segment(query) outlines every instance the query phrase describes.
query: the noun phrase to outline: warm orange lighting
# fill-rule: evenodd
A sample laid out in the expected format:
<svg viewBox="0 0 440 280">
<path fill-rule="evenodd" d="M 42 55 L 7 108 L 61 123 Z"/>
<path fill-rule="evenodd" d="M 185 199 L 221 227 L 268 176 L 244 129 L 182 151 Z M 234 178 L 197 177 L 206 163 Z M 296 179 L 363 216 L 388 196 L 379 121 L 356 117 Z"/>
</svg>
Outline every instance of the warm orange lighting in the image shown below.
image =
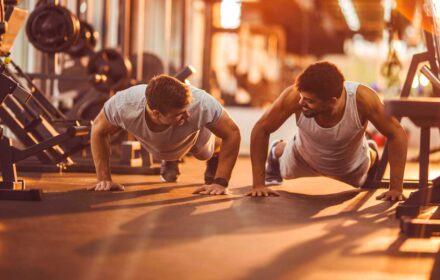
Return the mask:
<svg viewBox="0 0 440 280">
<path fill-rule="evenodd" d="M 360 29 L 360 22 L 356 11 L 351 0 L 338 0 L 338 3 L 343 14 L 346 22 L 350 30 L 355 31 L 359 31 Z"/>
<path fill-rule="evenodd" d="M 421 5 L 422 2 L 414 1 L 400 0 L 396 0 L 396 4 L 397 4 L 396 8 L 400 14 L 406 18 L 416 26 L 416 28 L 420 27 L 429 32 L 433 33 L 433 17 L 432 13 L 434 13 L 437 11 L 431 11 L 431 5 L 429 5 L 429 1 L 427 5 Z M 433 3 L 432 9 L 437 9 Z M 436 0 L 431 0 L 434 4 Z M 425 11 L 422 13 L 422 9 Z"/>
<path fill-rule="evenodd" d="M 241 9 L 241 5 L 240 1 L 234 0 L 223 0 L 221 4 L 221 16 L 220 21 L 221 27 L 230 29 L 237 28 L 240 26 Z"/>
</svg>

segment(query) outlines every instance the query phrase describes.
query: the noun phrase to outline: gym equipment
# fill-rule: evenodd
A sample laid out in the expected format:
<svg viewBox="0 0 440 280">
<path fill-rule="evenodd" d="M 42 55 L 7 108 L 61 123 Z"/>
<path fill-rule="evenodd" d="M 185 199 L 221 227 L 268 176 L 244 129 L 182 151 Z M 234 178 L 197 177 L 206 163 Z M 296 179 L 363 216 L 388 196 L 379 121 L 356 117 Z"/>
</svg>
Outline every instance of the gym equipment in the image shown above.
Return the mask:
<svg viewBox="0 0 440 280">
<path fill-rule="evenodd" d="M 69 10 L 59 5 L 51 4 L 39 4 L 29 16 L 26 26 L 26 33 L 30 41 L 38 50 L 49 53 L 54 53 L 64 51 L 70 48 L 75 42 L 78 39 L 80 30 L 80 23 L 76 16 L 72 14 Z"/>
<path fill-rule="evenodd" d="M 77 63 L 73 65 L 73 66 L 63 70 L 62 76 L 60 79 L 64 81 L 58 85 L 60 92 L 65 92 L 75 90 L 78 92 L 79 97 L 75 102 L 73 108 L 66 113 L 68 117 L 72 119 L 93 120 L 99 112 L 102 106 L 108 98 L 108 92 L 102 92 L 95 89 L 90 89 L 90 82 L 85 69 Z M 163 73 L 163 63 L 159 57 L 151 53 L 146 52 L 143 53 L 142 78 L 138 83 L 146 83 L 155 76 Z M 131 78 L 131 81 L 135 81 L 135 74 L 137 70 L 136 56 L 131 56 L 130 62 L 131 60 L 133 67 Z M 67 79 L 73 76 L 78 77 L 83 77 L 84 81 L 72 80 Z"/>
<path fill-rule="evenodd" d="M 64 69 L 63 67 L 59 80 L 63 82 L 58 82 L 58 89 L 61 94 L 67 92 L 71 92 L 73 91 L 78 93 L 78 94 L 87 92 L 92 91 L 96 92 L 97 91 L 91 88 L 90 79 L 87 73 L 86 67 L 81 64 L 80 60 L 75 60 L 73 65 Z M 79 78 L 77 79 L 71 79 L 71 77 Z"/>
<path fill-rule="evenodd" d="M 161 59 L 156 55 L 152 53 L 146 52 L 145 51 L 142 55 L 142 77 L 140 82 L 145 83 L 146 83 L 152 78 L 157 75 L 164 73 L 164 65 Z M 133 55 L 129 57 L 133 67 L 132 75 L 132 79 L 137 80 L 136 78 L 137 68 L 137 55 Z"/>
<path fill-rule="evenodd" d="M 136 141 L 123 141 L 122 144 L 120 163 L 123 164 L 133 167 L 140 167 L 143 165 L 149 165 L 153 162 L 150 154 L 144 150 L 143 150 L 141 145 L 140 142 Z"/>
<path fill-rule="evenodd" d="M 192 74 L 196 72 L 194 67 L 190 65 L 187 66 L 183 68 L 174 75 L 175 78 L 183 82 L 185 82 L 188 77 L 192 75 Z"/>
<path fill-rule="evenodd" d="M 0 60 L 0 96 L 2 96 L 2 104 L 0 108 L 0 119 L 15 135 L 17 139 L 25 146 L 24 150 L 27 156 L 32 150 L 33 158 L 27 157 L 14 164 L 13 172 L 7 172 L 9 177 L 14 177 L 15 168 L 22 171 L 41 172 L 56 172 L 62 169 L 66 172 L 95 172 L 91 158 L 76 158 L 70 157 L 75 153 L 82 150 L 85 154 L 85 149 L 89 144 L 89 137 L 68 137 L 61 142 L 58 136 L 68 132 L 70 127 L 82 124 L 78 121 L 69 119 L 52 104 L 33 82 L 32 78 L 55 80 L 63 77 L 55 73 L 55 52 L 60 51 L 52 47 L 40 50 L 48 52 L 45 56 L 48 68 L 48 73 L 34 74 L 25 74 L 12 60 L 8 67 Z M 87 118 L 93 119 L 100 110 L 110 94 L 121 88 L 131 86 L 131 65 L 125 55 L 114 49 L 105 49 L 91 55 L 88 66 L 89 74 L 86 79 L 91 81 L 101 92 L 105 92 L 105 98 L 98 98 L 93 105 L 85 106 L 78 111 Z M 142 166 L 136 168 L 118 161 L 112 163 L 112 173 L 137 174 L 159 174 L 159 168 L 150 166 L 151 160 L 148 154 L 141 150 Z M 51 13 L 59 12 L 57 5 L 54 11 L 43 11 L 47 14 L 42 13 L 39 20 L 53 24 L 58 21 L 51 19 Z M 183 80 L 192 73 L 192 69 L 187 68 L 177 76 Z M 134 153 L 125 154 L 127 159 L 138 157 L 139 152 L 136 148 Z M 73 75 L 68 80 L 77 81 L 84 81 L 84 77 Z M 46 144 L 54 138 L 60 143 L 43 147 L 42 143 Z M 36 10 L 42 7 L 51 10 L 51 5 L 40 4 Z M 120 143 L 124 140 L 120 137 L 114 141 Z M 50 87 L 50 97 L 53 90 L 53 83 Z M 15 147 L 9 146 L 12 151 L 16 151 Z M 44 40 L 52 42 L 48 36 Z M 90 123 L 85 122 L 86 127 L 90 127 Z M 26 26 L 31 30 L 32 25 Z M 83 40 L 87 35 L 82 37 Z"/>
<path fill-rule="evenodd" d="M 440 78 L 439 74 L 440 50 L 440 15 L 435 15 L 434 2 L 426 1 L 426 6 L 431 9 L 430 13 L 434 20 L 434 29 L 432 34 L 425 31 L 426 52 L 415 54 L 412 59 L 399 99 L 394 99 L 384 100 L 386 113 L 394 116 L 400 120 L 403 117 L 407 117 L 417 126 L 421 127 L 420 142 L 419 165 L 419 180 L 404 180 L 404 187 L 408 187 L 417 188 L 417 190 L 410 194 L 409 198 L 405 201 L 399 204 L 396 210 L 396 217 L 400 219 L 400 227 L 402 232 L 411 237 L 427 237 L 440 235 L 440 176 L 431 181 L 428 180 L 429 168 L 430 142 L 430 133 L 431 127 L 438 127 L 440 131 Z M 409 98 L 412 83 L 420 64 L 429 64 L 422 67 L 420 71 L 430 82 L 432 86 L 433 97 L 423 98 Z M 388 162 L 388 144 L 386 144 L 380 159 L 379 165 L 373 180 L 365 187 L 374 187 L 387 186 L 390 181 L 382 179 Z"/>
<path fill-rule="evenodd" d="M 418 189 L 411 193 L 407 200 L 399 204 L 396 210 L 396 217 L 400 219 L 400 227 L 402 232 L 411 237 L 427 237 L 440 235 L 440 176 L 431 181 L 428 180 L 429 170 L 430 140 L 430 135 L 431 127 L 436 127 L 440 129 L 440 79 L 439 72 L 440 50 L 440 25 L 435 27 L 432 34 L 425 31 L 425 36 L 427 51 L 413 56 L 401 94 L 400 99 L 393 99 L 385 100 L 385 112 L 396 117 L 400 120 L 403 117 L 407 117 L 417 126 L 421 127 L 420 142 L 419 165 L 419 179 L 413 182 L 404 182 L 404 187 L 411 186 Z M 429 67 L 425 65 L 421 68 L 421 72 L 431 83 L 434 97 L 424 98 L 409 98 L 411 85 L 419 65 L 428 61 Z M 386 145 L 379 164 L 379 167 L 375 175 L 374 183 L 381 184 L 385 182 L 382 178 L 388 162 L 388 150 Z M 427 1 L 427 7 L 431 6 L 431 13 L 435 22 L 440 23 L 440 15 L 435 15 L 434 3 Z"/>
<path fill-rule="evenodd" d="M 102 108 L 105 102 L 109 99 L 109 94 L 97 91 L 95 89 L 91 89 L 81 94 L 80 98 L 77 101 L 73 107 L 67 114 L 68 117 L 72 119 L 90 120 L 94 120 Z"/>
<path fill-rule="evenodd" d="M 25 23 L 28 12 L 26 10 L 15 7 L 18 5 L 18 1 L 0 1 L 0 56 L 9 56 L 10 52 L 18 33 L 19 28 Z"/>
<path fill-rule="evenodd" d="M 28 148 L 48 139 L 57 136 L 60 132 L 63 133 L 68 127 L 81 124 L 78 122 L 69 122 L 63 119 L 58 122 L 58 127 L 55 127 L 55 121 L 47 119 L 41 111 L 47 109 L 45 104 L 40 103 L 36 97 L 35 92 L 29 92 L 10 76 L 0 73 L 0 92 L 2 102 L 0 108 L 0 119 L 14 134 L 23 145 Z M 88 145 L 88 140 L 85 141 L 74 138 L 65 143 L 45 149 L 35 155 L 41 163 L 48 164 L 73 164 L 70 155 L 82 149 Z M 48 109 L 46 113 L 51 116 Z M 3 72 L 8 73 L 8 71 Z"/>
<path fill-rule="evenodd" d="M 132 67 L 130 61 L 118 51 L 114 49 L 104 49 L 96 53 L 92 53 L 97 41 L 97 34 L 91 25 L 85 22 L 81 22 L 67 9 L 59 5 L 51 4 L 39 4 L 30 15 L 26 27 L 26 32 L 30 42 L 39 50 L 52 55 L 55 53 L 64 51 L 74 57 L 81 57 L 87 55 L 91 55 L 87 68 L 90 81 L 97 90 L 104 92 L 108 92 L 121 89 L 127 86 L 130 80 Z M 53 70 L 53 57 L 49 57 L 50 69 L 49 74 L 30 74 L 31 78 L 36 78 L 53 80 L 61 78 L 76 81 L 83 79 L 83 77 L 68 77 L 55 74 Z"/>
<path fill-rule="evenodd" d="M 36 189 L 30 190 L 25 190 L 25 180 L 17 180 L 16 163 L 36 154 L 37 153 L 71 139 L 71 138 L 88 136 L 91 127 L 83 126 L 81 127 L 69 127 L 67 131 L 63 133 L 23 150 L 19 150 L 13 147 L 11 140 L 3 136 L 0 137 L 0 154 L 2 155 L 2 159 L 0 167 L 2 173 L 3 181 L 0 182 L 0 200 L 41 200 L 41 191 Z"/>
<path fill-rule="evenodd" d="M 37 114 L 41 115 L 50 122 L 65 121 L 66 119 L 65 115 L 59 110 L 48 100 L 44 94 L 32 80 L 29 75 L 25 74 L 19 66 L 12 60 L 10 60 L 9 65 L 10 64 L 15 72 L 9 70 L 6 66 L 1 63 L 7 76 L 11 78 L 18 84 L 18 80 L 23 82 L 19 84 L 26 90 L 32 92 L 32 99 L 29 100 L 28 104 L 35 110 Z"/>
<path fill-rule="evenodd" d="M 427 78 L 430 78 L 433 86 L 433 95 L 439 97 L 440 97 L 440 88 L 436 87 L 436 83 L 431 77 L 436 77 L 436 73 L 439 73 L 434 43 L 432 34 L 425 32 L 425 39 L 427 47 L 427 51 L 413 55 L 403 87 L 401 91 L 400 98 L 404 99 L 409 97 L 412 83 L 420 64 L 428 62 L 430 67 L 430 68 L 425 68 L 425 72 L 430 69 L 431 74 L 427 74 Z M 389 180 L 382 179 L 388 164 L 388 144 L 386 144 L 382 155 L 380 159 L 379 165 L 372 181 L 368 183 L 365 187 L 370 188 L 385 187 L 389 185 Z M 418 188 L 419 184 L 419 180 L 404 180 L 404 187 L 413 188 Z M 400 117 L 397 118 L 400 122 Z"/>
<path fill-rule="evenodd" d="M 77 39 L 66 51 L 71 57 L 78 58 L 89 55 L 93 53 L 97 43 L 98 38 L 98 34 L 95 30 L 92 25 L 84 21 L 80 21 L 80 28 L 79 35 Z"/>
<path fill-rule="evenodd" d="M 63 74 L 59 75 L 54 73 L 30 73 L 22 74 L 28 76 L 28 80 L 34 79 L 51 80 L 59 80 L 67 83 L 67 86 L 60 86 L 63 91 L 70 89 L 75 82 L 82 84 L 86 81 L 87 82 L 100 92 L 111 93 L 129 86 L 131 81 L 132 66 L 129 60 L 116 49 L 104 49 L 91 55 L 87 67 L 87 75 L 81 74 L 74 76 Z M 77 68 L 78 72 L 80 72 L 81 68 Z"/>
<path fill-rule="evenodd" d="M 396 217 L 401 219 L 401 230 L 409 236 L 418 237 L 429 237 L 435 233 L 440 234 L 440 211 L 437 215 L 437 221 L 429 219 L 425 219 L 426 223 L 420 218 L 413 219 L 435 206 L 440 206 L 440 176 L 432 182 L 431 187 L 428 180 L 429 168 L 429 163 L 430 131 L 431 127 L 440 127 L 440 97 L 433 97 L 429 98 L 418 98 L 396 99 L 385 100 L 385 109 L 388 114 L 398 117 L 408 117 L 413 123 L 421 128 L 420 139 L 419 174 L 419 186 L 417 191 L 412 192 L 406 201 L 398 205 L 396 212 Z"/>
<path fill-rule="evenodd" d="M 122 89 L 129 84 L 132 70 L 132 66 L 129 60 L 125 57 L 116 49 L 104 49 L 94 54 L 90 59 L 87 68 L 88 72 L 92 77 L 92 83 L 97 90 L 104 92 L 109 92 Z"/>
<path fill-rule="evenodd" d="M 5 125 L 9 127 L 16 136 L 26 147 L 22 150 L 13 147 L 11 140 L 4 136 L 1 130 L 0 135 L 0 154 L 2 158 L 0 165 L 3 180 L 0 184 L 0 199 L 29 200 L 41 200 L 41 195 L 39 190 L 25 190 L 25 182 L 17 179 L 16 163 L 32 156 L 36 156 L 42 163 L 59 163 L 68 164 L 73 162 L 69 156 L 73 153 L 85 147 L 88 143 L 83 142 L 83 138 L 89 134 L 90 126 L 68 126 L 63 133 L 58 133 L 45 119 L 33 114 L 32 108 L 26 105 L 29 101 L 33 99 L 32 93 L 29 93 L 11 78 L 0 72 L 0 118 Z M 69 142 L 70 150 L 61 146 L 61 144 Z M 44 134 L 49 134 L 49 137 L 43 138 Z"/>
</svg>

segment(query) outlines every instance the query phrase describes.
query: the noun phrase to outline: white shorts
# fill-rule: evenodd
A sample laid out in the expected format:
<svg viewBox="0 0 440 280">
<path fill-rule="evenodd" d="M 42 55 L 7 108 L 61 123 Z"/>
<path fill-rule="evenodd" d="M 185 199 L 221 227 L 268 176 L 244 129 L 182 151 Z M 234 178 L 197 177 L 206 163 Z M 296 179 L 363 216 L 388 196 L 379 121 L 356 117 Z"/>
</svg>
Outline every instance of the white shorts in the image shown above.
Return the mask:
<svg viewBox="0 0 440 280">
<path fill-rule="evenodd" d="M 359 167 L 349 173 L 342 176 L 330 176 L 323 173 L 309 165 L 301 156 L 296 149 L 294 145 L 294 138 L 288 142 L 284 149 L 283 153 L 279 159 L 281 175 L 283 179 L 293 179 L 303 177 L 309 177 L 324 176 L 332 178 L 346 183 L 351 185 L 355 187 L 361 187 L 365 182 L 367 178 L 368 172 L 370 165 L 370 157 L 366 157 L 366 158 Z"/>
<path fill-rule="evenodd" d="M 215 149 L 215 136 L 208 128 L 204 127 L 203 127 L 200 131 L 197 139 L 195 144 L 193 146 L 190 151 L 193 156 L 199 160 L 208 160 L 213 156 Z"/>
</svg>

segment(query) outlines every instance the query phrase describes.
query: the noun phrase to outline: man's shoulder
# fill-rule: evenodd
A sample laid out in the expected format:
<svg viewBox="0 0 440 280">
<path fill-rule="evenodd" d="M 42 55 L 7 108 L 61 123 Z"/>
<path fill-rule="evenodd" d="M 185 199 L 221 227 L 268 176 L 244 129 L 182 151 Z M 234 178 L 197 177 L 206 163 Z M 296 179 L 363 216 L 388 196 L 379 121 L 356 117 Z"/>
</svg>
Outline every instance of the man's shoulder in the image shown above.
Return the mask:
<svg viewBox="0 0 440 280">
<path fill-rule="evenodd" d="M 193 97 L 193 99 L 198 100 L 205 98 L 208 96 L 212 96 L 209 93 L 202 89 L 191 85 L 189 88 Z"/>
<path fill-rule="evenodd" d="M 361 83 L 356 83 L 358 84 L 356 90 L 356 98 L 358 102 L 365 103 L 365 105 L 368 105 L 374 98 L 378 98 L 378 93 L 374 90 L 366 85 Z"/>
<path fill-rule="evenodd" d="M 365 117 L 372 112 L 373 112 L 379 109 L 382 105 L 382 103 L 379 94 L 374 90 L 366 85 L 362 84 L 358 84 L 360 85 L 357 87 L 356 96 L 356 103 L 358 111 L 361 117 Z"/>
<path fill-rule="evenodd" d="M 119 92 L 118 93 L 118 94 L 121 93 L 125 94 L 125 96 L 130 97 L 134 97 L 145 96 L 145 92 L 148 85 L 146 84 L 138 84 L 140 85 L 135 85 L 128 88 Z"/>
<path fill-rule="evenodd" d="M 112 98 L 116 99 L 117 101 L 125 104 L 134 103 L 138 103 L 145 99 L 145 91 L 147 87 L 147 85 L 145 84 L 140 84 L 142 85 L 137 85 L 133 86 L 121 91 L 117 92 Z"/>
<path fill-rule="evenodd" d="M 194 86 L 190 86 L 190 88 L 192 96 L 192 100 L 193 106 L 210 106 L 210 104 L 220 105 L 220 102 L 216 99 L 210 94 L 204 90 L 196 87 Z"/>
</svg>

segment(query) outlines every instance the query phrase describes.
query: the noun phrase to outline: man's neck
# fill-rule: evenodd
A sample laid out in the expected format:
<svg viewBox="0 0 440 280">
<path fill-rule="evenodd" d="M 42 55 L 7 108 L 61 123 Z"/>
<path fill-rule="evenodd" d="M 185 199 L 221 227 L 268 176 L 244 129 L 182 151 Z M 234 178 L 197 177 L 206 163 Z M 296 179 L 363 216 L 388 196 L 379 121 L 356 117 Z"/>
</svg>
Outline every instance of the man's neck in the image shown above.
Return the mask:
<svg viewBox="0 0 440 280">
<path fill-rule="evenodd" d="M 146 106 L 145 115 L 145 120 L 149 129 L 154 132 L 160 132 L 165 130 L 170 126 L 162 124 L 155 119 L 153 113 L 148 106 Z"/>
<path fill-rule="evenodd" d="M 315 119 L 319 125 L 326 127 L 330 127 L 337 124 L 343 117 L 345 110 L 346 102 L 346 98 L 347 98 L 345 90 L 344 90 L 335 107 L 330 111 L 326 113 L 316 116 Z"/>
</svg>

